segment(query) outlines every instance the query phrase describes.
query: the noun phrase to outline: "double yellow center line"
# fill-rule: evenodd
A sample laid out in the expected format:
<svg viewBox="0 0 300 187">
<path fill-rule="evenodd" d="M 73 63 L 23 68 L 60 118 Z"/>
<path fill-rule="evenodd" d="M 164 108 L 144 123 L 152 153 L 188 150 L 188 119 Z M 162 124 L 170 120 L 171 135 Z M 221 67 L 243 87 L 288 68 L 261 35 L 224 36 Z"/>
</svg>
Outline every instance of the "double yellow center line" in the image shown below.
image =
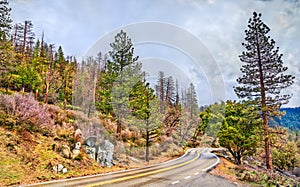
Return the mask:
<svg viewBox="0 0 300 187">
<path fill-rule="evenodd" d="M 91 187 L 100 186 L 102 185 L 115 183 L 124 181 L 133 179 L 138 178 L 144 177 L 150 175 L 155 174 L 166 171 L 180 167 L 188 164 L 196 160 L 200 157 L 200 151 L 197 151 L 197 156 L 191 160 L 188 161 L 180 164 L 165 168 L 148 172 L 135 175 L 126 177 L 123 177 L 111 180 L 101 182 L 85 186 L 87 187 Z"/>
</svg>

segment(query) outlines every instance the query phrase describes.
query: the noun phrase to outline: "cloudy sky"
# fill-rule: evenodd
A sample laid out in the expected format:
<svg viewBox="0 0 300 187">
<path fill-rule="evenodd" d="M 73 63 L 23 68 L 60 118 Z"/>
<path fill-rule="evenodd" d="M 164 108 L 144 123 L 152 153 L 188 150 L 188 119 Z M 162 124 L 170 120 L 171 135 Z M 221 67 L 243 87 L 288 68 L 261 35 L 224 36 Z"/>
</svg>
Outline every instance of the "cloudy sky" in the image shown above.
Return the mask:
<svg viewBox="0 0 300 187">
<path fill-rule="evenodd" d="M 24 22 L 24 20 L 32 20 L 37 38 L 41 36 L 43 31 L 45 32 L 45 40 L 49 43 L 54 43 L 57 48 L 61 44 L 66 55 L 74 55 L 80 60 L 94 48 L 100 47 L 95 44 L 108 45 L 112 40 L 112 35 L 121 29 L 127 31 L 135 44 L 136 53 L 144 64 L 144 68 L 154 80 L 157 71 L 162 70 L 178 79 L 183 88 L 190 81 L 196 85 L 200 104 L 206 104 L 223 99 L 237 99 L 232 88 L 236 83 L 236 79 L 240 74 L 239 69 L 241 65 L 238 56 L 243 50 L 241 44 L 244 39 L 244 31 L 247 27 L 248 20 L 252 15 L 253 11 L 261 12 L 263 21 L 271 28 L 270 36 L 276 41 L 276 46 L 280 47 L 285 65 L 289 67 L 288 73 L 295 75 L 296 79 L 294 85 L 285 92 L 295 94 L 287 106 L 300 106 L 300 48 L 300 2 L 296 0 L 246 0 L 242 1 L 234 0 L 223 1 L 218 0 L 112 0 L 9 0 L 12 11 L 11 15 L 14 22 Z M 105 44 L 103 38 L 109 38 Z"/>
</svg>

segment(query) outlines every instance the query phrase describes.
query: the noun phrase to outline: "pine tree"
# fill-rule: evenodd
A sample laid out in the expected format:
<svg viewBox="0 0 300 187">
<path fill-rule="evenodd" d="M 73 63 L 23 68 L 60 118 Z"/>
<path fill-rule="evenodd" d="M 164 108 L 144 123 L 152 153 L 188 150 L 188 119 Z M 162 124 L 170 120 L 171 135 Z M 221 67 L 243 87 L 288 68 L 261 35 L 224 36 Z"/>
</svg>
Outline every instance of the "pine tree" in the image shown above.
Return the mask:
<svg viewBox="0 0 300 187">
<path fill-rule="evenodd" d="M 128 114 L 130 113 L 130 93 L 132 90 L 136 92 L 138 87 L 134 86 L 142 83 L 143 73 L 141 69 L 142 67 L 141 63 L 134 63 L 124 67 L 122 72 L 120 74 L 115 80 L 113 84 L 112 93 L 112 98 L 111 103 L 113 107 L 114 111 L 114 114 L 117 119 L 117 136 L 121 139 L 121 127 L 124 123 L 124 119 L 126 119 Z"/>
<path fill-rule="evenodd" d="M 189 89 L 188 87 L 187 98 L 187 106 L 186 106 L 188 110 L 189 114 L 190 112 L 190 117 L 193 118 L 195 116 L 197 116 L 199 108 L 198 110 L 198 103 L 196 91 L 194 86 L 191 82 Z"/>
<path fill-rule="evenodd" d="M 59 46 L 57 52 L 55 53 L 55 57 L 53 67 L 54 69 L 58 70 L 58 81 L 56 81 L 55 90 L 58 95 L 59 95 L 59 100 L 65 105 L 63 105 L 65 110 L 67 104 L 71 104 L 72 100 L 72 82 L 76 70 L 74 66 L 75 64 L 65 58 L 63 50 L 61 46 Z"/>
<path fill-rule="evenodd" d="M 258 142 L 260 141 L 260 135 L 262 127 L 261 125 L 262 121 L 260 118 L 259 113 L 256 107 L 247 104 L 247 102 L 242 102 L 238 103 L 234 101 L 226 101 L 226 108 L 223 122 L 219 132 L 218 133 L 219 142 L 221 146 L 227 148 L 231 154 L 234 158 L 237 164 L 242 164 L 242 158 L 247 155 L 252 155 L 255 153 L 258 146 Z"/>
<path fill-rule="evenodd" d="M 154 96 L 154 91 L 145 80 L 135 85 L 130 94 L 131 101 L 130 102 L 130 107 L 135 118 L 130 122 L 138 126 L 142 130 L 144 137 L 146 141 L 146 151 L 145 160 L 149 163 L 149 148 L 153 140 L 158 137 L 161 131 L 162 123 L 162 115 L 159 111 L 159 103 L 158 99 Z"/>
<path fill-rule="evenodd" d="M 164 77 L 164 72 L 160 71 L 158 74 L 159 78 L 158 79 L 158 85 L 156 87 L 156 94 L 159 99 L 160 105 L 160 113 L 163 114 L 164 114 L 166 109 L 165 104 L 165 95 L 166 95 L 165 91 L 166 87 L 165 88 L 166 83 L 165 76 Z"/>
<path fill-rule="evenodd" d="M 108 60 L 107 67 L 108 73 L 116 74 L 117 75 L 121 73 L 125 67 L 137 61 L 139 57 L 138 56 L 134 57 L 134 51 L 133 44 L 131 40 L 123 30 L 121 30 L 115 37 L 115 41 L 112 43 L 110 45 L 112 49 L 109 53 L 110 59 Z"/>
<path fill-rule="evenodd" d="M 194 86 L 191 82 L 188 88 L 189 89 L 182 90 L 182 103 L 180 120 L 177 130 L 178 128 L 178 134 L 180 138 L 181 143 L 185 143 L 187 141 L 192 139 L 195 140 L 198 133 L 198 122 L 199 124 L 198 114 L 199 110 L 198 109 L 198 105 L 196 91 Z"/>
<path fill-rule="evenodd" d="M 6 87 L 6 91 L 8 91 L 8 89 L 11 83 L 12 78 L 12 74 L 10 74 L 14 71 L 15 67 L 15 62 L 14 64 L 15 58 L 15 53 L 14 53 L 12 44 L 9 37 L 10 35 L 11 25 L 12 19 L 11 21 L 10 14 L 11 8 L 9 8 L 9 4 L 8 0 L 0 0 L 0 86 L 2 87 Z"/>
<path fill-rule="evenodd" d="M 9 4 L 8 0 L 0 0 L 0 41 L 1 41 L 9 39 L 9 32 L 10 34 L 12 19 L 11 21 L 10 14 L 11 8 L 9 8 Z"/>
<path fill-rule="evenodd" d="M 13 42 L 15 49 L 15 51 L 19 54 L 18 57 L 20 59 L 18 59 L 21 64 L 28 64 L 29 60 L 30 62 L 31 54 L 33 49 L 34 39 L 35 35 L 33 31 L 33 25 L 31 21 L 27 20 L 24 23 L 24 24 L 19 23 L 15 25 L 14 30 L 13 38 Z"/>
<path fill-rule="evenodd" d="M 292 85 L 294 77 L 291 75 L 285 75 L 284 73 L 288 68 L 283 66 L 282 54 L 279 54 L 279 47 L 275 48 L 275 41 L 267 35 L 270 30 L 268 26 L 261 21 L 261 15 L 254 12 L 253 17 L 249 19 L 248 30 L 245 31 L 246 36 L 245 38 L 246 42 L 242 44 L 246 49 L 239 57 L 244 64 L 241 69 L 243 76 L 237 79 L 237 82 L 241 85 L 234 88 L 236 93 L 239 98 L 247 98 L 254 101 L 255 104 L 258 105 L 262 115 L 264 129 L 266 164 L 268 169 L 272 169 L 272 163 L 270 147 L 270 142 L 268 126 L 268 116 L 278 115 L 278 110 L 282 104 L 286 104 L 291 97 L 292 96 L 287 94 L 285 95 L 281 94 L 281 90 Z"/>
<path fill-rule="evenodd" d="M 81 65 L 77 67 L 77 70 L 75 75 L 74 86 L 73 101 L 73 105 L 76 106 L 80 107 L 83 112 L 89 117 L 93 115 L 95 111 L 95 100 L 96 84 L 98 79 L 99 71 L 99 65 L 95 59 L 91 57 L 86 58 L 88 59 L 82 61 Z"/>
<path fill-rule="evenodd" d="M 122 78 L 126 73 L 122 75 L 123 71 L 129 66 L 133 69 L 137 68 L 133 66 L 139 66 L 137 62 L 139 56 L 134 56 L 134 51 L 133 44 L 131 40 L 122 29 L 115 37 L 115 41 L 109 45 L 113 48 L 109 52 L 109 59 L 107 60 L 107 64 L 105 64 L 105 72 L 101 72 L 101 76 L 98 82 L 98 87 L 99 89 L 97 94 L 99 98 L 97 98 L 97 109 L 104 113 L 109 114 L 113 114 L 114 117 L 118 118 L 117 127 L 117 134 L 120 139 L 121 131 L 121 118 L 120 116 L 117 117 L 112 105 L 113 102 L 121 104 L 119 100 L 112 101 L 112 90 L 114 85 L 118 85 L 118 89 L 123 87 L 125 89 L 126 82 Z M 124 98 L 121 93 L 122 92 L 116 91 L 122 95 L 117 96 L 117 98 Z M 115 82 L 117 78 L 119 81 Z M 124 94 L 129 94 L 128 92 Z M 124 102 L 124 106 L 126 105 Z"/>
<path fill-rule="evenodd" d="M 165 97 L 165 101 L 168 106 L 172 106 L 174 103 L 176 99 L 175 96 L 175 87 L 174 82 L 172 76 L 169 76 L 166 81 L 166 86 L 165 91 L 166 89 Z"/>
</svg>

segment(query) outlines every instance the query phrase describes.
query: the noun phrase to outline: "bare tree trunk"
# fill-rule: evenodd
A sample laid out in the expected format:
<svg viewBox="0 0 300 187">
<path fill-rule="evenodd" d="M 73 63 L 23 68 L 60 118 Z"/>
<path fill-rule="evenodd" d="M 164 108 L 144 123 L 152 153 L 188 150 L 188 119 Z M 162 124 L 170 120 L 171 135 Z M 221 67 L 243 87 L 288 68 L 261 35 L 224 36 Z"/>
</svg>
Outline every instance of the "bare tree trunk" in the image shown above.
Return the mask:
<svg viewBox="0 0 300 187">
<path fill-rule="evenodd" d="M 120 142 L 121 139 L 121 121 L 122 120 L 118 119 L 117 124 L 117 137 Z"/>
<path fill-rule="evenodd" d="M 48 99 L 49 89 L 49 83 L 46 83 L 46 87 L 45 98 L 45 103 L 48 103 Z"/>
<path fill-rule="evenodd" d="M 22 54 L 22 64 L 24 64 L 25 56 L 26 41 L 27 37 L 26 34 L 27 36 L 27 27 L 28 23 L 29 22 L 25 21 L 24 32 L 23 39 Z"/>
<path fill-rule="evenodd" d="M 48 98 L 49 94 L 50 84 L 51 78 L 49 77 L 53 76 L 50 74 L 52 74 L 52 70 L 53 56 L 52 57 L 53 49 L 53 44 L 50 44 L 50 53 L 49 68 L 47 73 L 46 82 L 46 88 L 45 99 L 45 103 L 48 103 Z"/>
<path fill-rule="evenodd" d="M 268 170 L 271 170 L 272 168 L 272 159 L 270 147 L 269 128 L 268 130 L 268 121 L 266 112 L 264 110 L 263 115 L 263 123 L 264 129 L 265 143 L 265 147 L 266 161 L 266 165 Z"/>
<path fill-rule="evenodd" d="M 149 163 L 149 145 L 150 143 L 149 140 L 150 142 L 149 138 L 150 140 L 149 129 L 149 122 L 150 121 L 146 120 L 146 154 L 145 158 L 148 163 Z"/>
<path fill-rule="evenodd" d="M 37 88 L 35 94 L 35 98 L 38 102 L 38 98 L 39 92 L 38 94 L 38 90 Z"/>
<path fill-rule="evenodd" d="M 272 161 L 270 148 L 270 144 L 268 124 L 268 119 L 266 109 L 266 101 L 265 86 L 263 81 L 264 79 L 262 66 L 261 55 L 258 41 L 257 39 L 257 44 L 258 60 L 259 70 L 261 94 L 261 107 L 263 122 L 264 131 L 265 145 L 265 149 L 266 165 L 268 170 L 270 171 L 272 168 Z"/>
</svg>

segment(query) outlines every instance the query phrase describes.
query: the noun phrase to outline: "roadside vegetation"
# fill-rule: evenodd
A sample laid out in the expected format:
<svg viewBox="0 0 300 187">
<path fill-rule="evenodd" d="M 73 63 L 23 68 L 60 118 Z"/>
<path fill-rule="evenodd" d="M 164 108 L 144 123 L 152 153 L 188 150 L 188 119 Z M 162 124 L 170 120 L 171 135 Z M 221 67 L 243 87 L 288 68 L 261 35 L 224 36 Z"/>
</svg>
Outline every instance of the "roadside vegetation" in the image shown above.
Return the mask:
<svg viewBox="0 0 300 187">
<path fill-rule="evenodd" d="M 244 43 L 245 51 L 239 56 L 243 64 L 241 71 L 244 75 L 237 80 L 238 85 L 234 89 L 240 101 L 223 101 L 206 106 L 198 107 L 197 94 L 194 84 L 179 85 L 176 77 L 166 76 L 164 72 L 159 72 L 155 87 L 151 87 L 146 78 L 146 72 L 142 72 L 142 65 L 134 51 L 133 43 L 125 31 L 120 31 L 110 44 L 111 48 L 108 54 L 98 53 L 97 57 L 86 57 L 80 62 L 73 56 L 66 56 L 61 45 L 57 47 L 41 38 L 35 38 L 32 22 L 27 20 L 22 23 L 15 23 L 11 20 L 8 0 L 0 0 L 0 154 L 1 163 L 0 170 L 0 185 L 16 185 L 113 171 L 152 164 L 168 160 L 183 154 L 188 147 L 224 147 L 227 151 L 215 153 L 222 157 L 222 162 L 212 173 L 233 180 L 264 186 L 280 185 L 285 186 L 296 185 L 300 175 L 300 134 L 298 128 L 287 129 L 272 123 L 273 119 L 278 121 L 284 113 L 279 109 L 291 99 L 291 94 L 281 94 L 281 90 L 293 84 L 294 76 L 285 74 L 286 68 L 283 64 L 279 50 L 267 34 L 271 30 L 261 21 L 261 14 L 254 13 L 250 20 Z M 112 167 L 105 167 L 88 157 L 83 148 L 73 158 L 72 153 L 77 142 L 83 143 L 88 137 L 95 137 L 99 140 L 109 140 L 114 146 L 114 162 Z M 52 169 L 61 163 L 67 169 L 67 173 L 59 173 Z"/>
</svg>

